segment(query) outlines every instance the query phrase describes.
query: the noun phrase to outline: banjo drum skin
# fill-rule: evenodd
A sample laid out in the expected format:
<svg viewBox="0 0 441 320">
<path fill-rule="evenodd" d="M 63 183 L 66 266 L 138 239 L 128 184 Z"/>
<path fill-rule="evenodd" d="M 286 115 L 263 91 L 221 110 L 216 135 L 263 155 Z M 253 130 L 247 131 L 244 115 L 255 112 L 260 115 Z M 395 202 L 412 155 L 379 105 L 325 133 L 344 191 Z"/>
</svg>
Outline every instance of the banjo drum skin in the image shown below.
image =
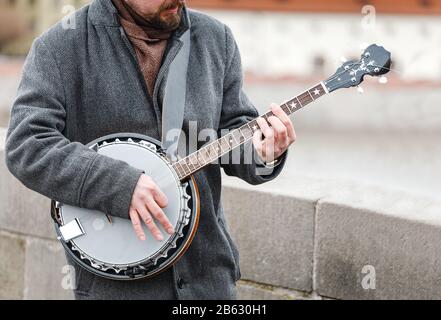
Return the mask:
<svg viewBox="0 0 441 320">
<path fill-rule="evenodd" d="M 130 220 L 116 217 L 111 217 L 102 212 L 84 209 L 67 205 L 53 201 L 53 207 L 52 214 L 55 221 L 55 228 L 59 239 L 67 251 L 80 266 L 99 276 L 115 280 L 129 280 L 152 277 L 172 266 L 183 255 L 190 245 L 195 235 L 199 220 L 199 193 L 193 176 L 185 181 L 181 181 L 160 146 L 159 142 L 144 135 L 132 134 L 118 134 L 101 138 L 90 143 L 88 147 L 103 155 L 125 162 L 134 167 L 142 170 L 154 180 L 167 197 L 170 204 L 163 210 L 176 230 L 175 234 L 169 235 L 158 223 L 158 227 L 164 235 L 164 240 L 160 242 L 155 239 L 143 223 L 143 228 L 146 235 L 146 241 L 140 241 L 137 237 Z"/>
</svg>

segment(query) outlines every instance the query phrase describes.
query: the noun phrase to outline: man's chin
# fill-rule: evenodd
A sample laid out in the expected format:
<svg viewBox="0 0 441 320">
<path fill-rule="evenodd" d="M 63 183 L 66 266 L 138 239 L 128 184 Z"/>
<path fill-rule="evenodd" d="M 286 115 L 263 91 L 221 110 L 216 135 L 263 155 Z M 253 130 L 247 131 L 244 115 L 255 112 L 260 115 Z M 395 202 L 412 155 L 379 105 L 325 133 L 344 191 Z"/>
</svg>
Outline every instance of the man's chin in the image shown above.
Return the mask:
<svg viewBox="0 0 441 320">
<path fill-rule="evenodd" d="M 181 8 L 176 12 L 163 12 L 161 15 L 161 21 L 163 25 L 163 26 L 167 27 L 167 29 L 173 28 L 177 28 L 180 25 L 181 21 L 182 8 Z"/>
</svg>

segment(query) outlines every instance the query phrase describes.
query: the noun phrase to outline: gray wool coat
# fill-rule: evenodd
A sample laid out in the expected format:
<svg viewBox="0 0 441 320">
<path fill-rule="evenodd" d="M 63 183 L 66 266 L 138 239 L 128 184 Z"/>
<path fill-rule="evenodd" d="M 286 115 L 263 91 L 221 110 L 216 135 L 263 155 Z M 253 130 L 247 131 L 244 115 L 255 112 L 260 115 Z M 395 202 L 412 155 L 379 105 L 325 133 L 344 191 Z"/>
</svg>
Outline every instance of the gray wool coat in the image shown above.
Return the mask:
<svg viewBox="0 0 441 320">
<path fill-rule="evenodd" d="M 182 24 L 169 41 L 153 96 L 149 95 L 131 45 L 118 21 L 116 10 L 110 0 L 97 0 L 75 12 L 75 29 L 65 29 L 61 22 L 35 40 L 26 61 L 16 100 L 13 105 L 6 145 L 6 162 L 9 169 L 24 185 L 50 198 L 66 204 L 102 211 L 114 216 L 127 217 L 133 191 L 142 173 L 126 163 L 103 156 L 87 148 L 85 144 L 105 135 L 124 132 L 140 133 L 161 140 L 161 106 L 168 67 L 181 46 L 180 36 L 188 27 L 188 21 L 183 19 Z M 239 253 L 227 230 L 221 203 L 221 166 L 228 175 L 236 176 L 252 184 L 264 183 L 276 177 L 283 168 L 284 158 L 270 175 L 258 175 L 255 170 L 260 164 L 253 160 L 251 164 L 213 164 L 195 175 L 201 194 L 201 216 L 199 229 L 190 248 L 174 267 L 152 279 L 127 282 L 118 282 L 98 277 L 79 267 L 68 257 L 69 262 L 76 268 L 77 286 L 75 293 L 77 299 L 235 299 L 236 283 L 240 277 Z M 188 132 L 189 121 L 197 121 L 199 131 L 205 128 L 221 129 L 238 127 L 259 115 L 242 90 L 242 71 L 239 51 L 229 28 L 209 16 L 188 9 L 191 25 L 191 50 L 187 83 L 187 96 L 183 131 Z M 253 147 L 249 143 L 242 150 Z"/>
</svg>

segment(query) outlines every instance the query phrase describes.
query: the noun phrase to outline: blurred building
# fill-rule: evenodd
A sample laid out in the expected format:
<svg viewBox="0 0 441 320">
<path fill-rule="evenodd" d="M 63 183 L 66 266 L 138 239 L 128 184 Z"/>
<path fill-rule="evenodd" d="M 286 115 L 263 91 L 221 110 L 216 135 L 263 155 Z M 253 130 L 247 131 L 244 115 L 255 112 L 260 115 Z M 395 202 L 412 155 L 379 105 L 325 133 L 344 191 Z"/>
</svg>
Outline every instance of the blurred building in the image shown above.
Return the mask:
<svg viewBox="0 0 441 320">
<path fill-rule="evenodd" d="M 14 15 L 17 19 L 15 22 L 11 20 L 11 23 L 19 23 L 25 25 L 25 30 L 17 41 L 21 42 L 8 52 L 14 54 L 14 53 L 21 54 L 30 44 L 30 40 L 34 38 L 46 30 L 67 14 L 71 13 L 74 8 L 78 9 L 80 7 L 90 2 L 89 0 L 0 0 L 0 11 L 3 11 L 4 15 Z M 12 26 L 4 26 L 7 27 L 14 27 Z"/>
<path fill-rule="evenodd" d="M 215 9 L 263 10 L 264 11 L 286 11 L 309 12 L 334 13 L 358 13 L 363 5 L 371 5 L 384 13 L 397 14 L 441 14 L 441 2 L 436 0 L 398 0 L 394 1 L 386 0 L 362 0 L 358 1 L 350 0 L 316 0 L 314 1 L 302 0 L 209 0 L 187 0 L 191 5 L 197 7 Z"/>
<path fill-rule="evenodd" d="M 26 20 L 30 28 L 34 34 L 40 34 L 63 17 L 69 11 L 62 11 L 69 9 L 65 6 L 73 6 L 74 8 L 78 8 L 90 2 L 89 0 L 0 0 L 0 5 L 3 5 L 15 9 L 21 13 Z"/>
<path fill-rule="evenodd" d="M 245 71 L 262 77 L 285 77 L 289 76 L 306 77 L 313 75 L 327 75 L 335 70 L 342 58 L 357 58 L 364 47 L 375 42 L 384 46 L 393 52 L 394 72 L 392 76 L 411 81 L 441 81 L 441 18 L 441 1 L 437 0 L 420 1 L 416 0 L 399 0 L 395 1 L 377 0 L 364 1 L 342 0 L 325 1 L 289 0 L 284 1 L 270 0 L 188 0 L 191 7 L 201 9 L 218 18 L 232 28 L 241 49 Z"/>
<path fill-rule="evenodd" d="M 262 77 L 309 77 L 313 75 L 327 75 L 335 69 L 342 57 L 356 58 L 365 45 L 376 42 L 381 43 L 393 52 L 393 57 L 395 74 L 406 80 L 431 81 L 441 81 L 441 21 L 438 17 L 441 13 L 441 0 L 399 0 L 395 1 L 379 0 L 362 1 L 344 0 L 327 1 L 323 0 L 187 0 L 190 7 L 204 11 L 226 23 L 233 29 L 242 53 L 245 72 Z M 62 17 L 90 2 L 90 0 L 0 0 L 0 17 L 2 8 L 8 8 L 18 13 L 18 17 L 26 22 L 28 33 L 17 38 L 13 47 L 9 46 L 3 53 L 24 55 L 29 47 L 31 40 L 43 32 Z M 2 27 L 0 22 L 0 53 L 2 52 L 1 41 L 2 28 L 9 27 L 13 20 Z"/>
</svg>

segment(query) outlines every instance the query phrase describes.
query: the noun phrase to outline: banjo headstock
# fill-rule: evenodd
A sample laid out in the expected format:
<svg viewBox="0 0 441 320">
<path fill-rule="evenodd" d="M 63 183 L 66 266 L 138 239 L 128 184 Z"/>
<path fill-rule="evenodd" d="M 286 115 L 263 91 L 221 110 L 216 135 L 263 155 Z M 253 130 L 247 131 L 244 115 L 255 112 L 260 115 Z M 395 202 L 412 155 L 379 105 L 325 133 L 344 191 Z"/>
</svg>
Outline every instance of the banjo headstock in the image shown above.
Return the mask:
<svg viewBox="0 0 441 320">
<path fill-rule="evenodd" d="M 375 77 L 383 75 L 390 71 L 391 59 L 391 53 L 382 47 L 374 44 L 366 48 L 362 55 L 360 60 L 346 61 L 341 67 L 337 69 L 336 73 L 324 82 L 329 93 L 342 88 L 348 88 L 357 86 L 363 81 L 365 76 L 367 75 Z"/>
</svg>

